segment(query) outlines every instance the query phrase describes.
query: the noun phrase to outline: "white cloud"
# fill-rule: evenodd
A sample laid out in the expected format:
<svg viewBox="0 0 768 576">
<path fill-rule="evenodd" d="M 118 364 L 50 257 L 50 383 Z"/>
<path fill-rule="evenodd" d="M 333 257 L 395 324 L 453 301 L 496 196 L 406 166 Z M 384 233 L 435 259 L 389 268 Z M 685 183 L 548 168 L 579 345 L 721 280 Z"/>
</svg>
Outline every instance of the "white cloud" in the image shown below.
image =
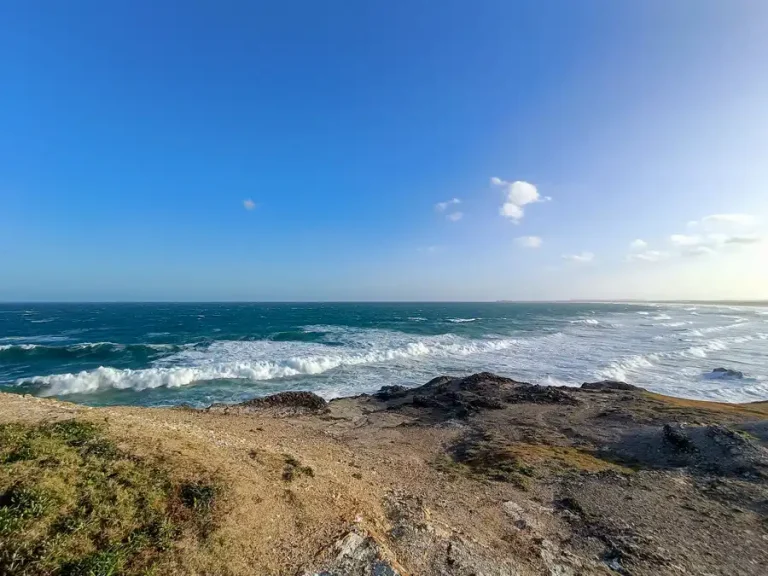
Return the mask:
<svg viewBox="0 0 768 576">
<path fill-rule="evenodd" d="M 669 257 L 669 253 L 661 251 L 655 250 L 644 250 L 646 251 L 634 253 L 627 256 L 627 260 L 631 261 L 658 262 Z"/>
<path fill-rule="evenodd" d="M 449 207 L 453 205 L 457 205 L 461 203 L 461 200 L 457 198 L 452 198 L 451 200 L 440 202 L 435 205 L 435 210 L 439 212 L 444 212 Z"/>
<path fill-rule="evenodd" d="M 550 197 L 544 197 L 540 196 L 536 186 L 530 183 L 523 181 L 508 182 L 494 176 L 490 180 L 492 186 L 503 188 L 506 196 L 505 201 L 500 209 L 500 214 L 505 217 L 511 219 L 514 223 L 518 223 L 524 217 L 524 212 L 523 207 L 529 204 L 552 200 Z"/>
<path fill-rule="evenodd" d="M 426 246 L 418 248 L 418 252 L 428 254 L 433 254 L 438 252 L 441 251 L 442 247 L 433 245 L 434 246 Z"/>
<path fill-rule="evenodd" d="M 447 215 L 446 219 L 453 222 L 457 222 L 463 218 L 463 213 L 458 211 Z"/>
<path fill-rule="evenodd" d="M 594 257 L 594 254 L 590 252 L 582 252 L 578 254 L 566 254 L 562 255 L 563 259 L 575 262 L 582 263 L 587 263 L 593 261 Z"/>
<path fill-rule="evenodd" d="M 695 245 L 686 248 L 682 253 L 685 256 L 694 256 L 711 255 L 716 253 L 715 249 L 709 246 L 703 245 Z"/>
<path fill-rule="evenodd" d="M 729 214 L 715 214 L 707 216 L 697 221 L 691 221 L 687 224 L 691 227 L 703 226 L 704 227 L 716 227 L 725 225 L 729 226 L 748 227 L 752 226 L 756 223 L 756 219 L 753 215 L 733 213 Z"/>
<path fill-rule="evenodd" d="M 247 199 L 243 201 L 243 205 L 246 210 L 250 211 L 254 210 L 257 206 L 257 204 L 251 199 Z"/>
<path fill-rule="evenodd" d="M 755 244 L 762 241 L 762 237 L 755 235 L 735 235 L 723 233 L 712 233 L 703 235 L 689 235 L 675 234 L 670 236 L 670 240 L 673 245 L 682 249 L 683 255 L 690 256 L 697 256 L 714 254 L 729 245 L 736 247 L 737 246 Z"/>
<path fill-rule="evenodd" d="M 670 236 L 670 240 L 672 244 L 678 247 L 687 247 L 694 246 L 698 245 L 702 243 L 702 237 L 697 235 L 692 235 L 674 234 Z"/>
<path fill-rule="evenodd" d="M 637 239 L 630 243 L 630 248 L 633 250 L 642 250 L 648 247 L 648 243 L 645 241 L 641 239 Z"/>
<path fill-rule="evenodd" d="M 520 246 L 528 248 L 538 248 L 542 245 L 543 241 L 541 237 L 535 236 L 523 236 L 515 239 L 515 242 Z"/>
</svg>

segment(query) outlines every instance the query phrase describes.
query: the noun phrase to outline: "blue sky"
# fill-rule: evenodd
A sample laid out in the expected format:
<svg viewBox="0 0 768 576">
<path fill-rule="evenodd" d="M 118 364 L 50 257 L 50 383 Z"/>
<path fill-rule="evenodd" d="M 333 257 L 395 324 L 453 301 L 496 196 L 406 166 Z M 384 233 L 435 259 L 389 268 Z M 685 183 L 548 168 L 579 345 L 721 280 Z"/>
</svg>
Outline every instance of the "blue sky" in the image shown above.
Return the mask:
<svg viewBox="0 0 768 576">
<path fill-rule="evenodd" d="M 0 300 L 444 300 L 599 298 L 768 298 L 768 249 L 762 240 L 768 210 L 768 4 L 760 0 L 514 1 L 261 2 L 73 1 L 5 1 L 0 38 Z"/>
</svg>

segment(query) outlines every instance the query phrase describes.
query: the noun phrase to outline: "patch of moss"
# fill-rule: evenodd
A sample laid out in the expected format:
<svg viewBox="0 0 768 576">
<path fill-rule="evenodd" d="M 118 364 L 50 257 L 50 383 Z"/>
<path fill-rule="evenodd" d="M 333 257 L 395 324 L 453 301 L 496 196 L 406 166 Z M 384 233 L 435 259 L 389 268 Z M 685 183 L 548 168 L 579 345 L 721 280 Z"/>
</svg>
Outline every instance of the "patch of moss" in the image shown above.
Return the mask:
<svg viewBox="0 0 768 576">
<path fill-rule="evenodd" d="M 314 477 L 314 470 L 308 466 L 303 466 L 299 460 L 292 456 L 287 454 L 283 454 L 285 464 L 282 473 L 282 479 L 287 482 L 290 482 L 302 476 Z"/>
<path fill-rule="evenodd" d="M 538 444 L 516 443 L 509 446 L 509 450 L 522 461 L 533 467 L 547 467 L 556 471 L 568 471 L 573 470 L 593 473 L 611 470 L 622 473 L 633 473 L 631 469 L 596 456 L 590 452 L 579 448 Z"/>
<path fill-rule="evenodd" d="M 439 456 L 432 464 L 435 468 L 451 477 L 462 475 L 473 475 L 496 481 L 510 482 L 523 489 L 528 488 L 532 479 L 546 470 L 557 473 L 576 471 L 593 473 L 610 470 L 622 473 L 633 473 L 631 469 L 598 457 L 587 451 L 572 447 L 514 442 L 508 442 L 483 434 L 474 434 L 468 436 L 451 448 L 450 455 Z"/>
<path fill-rule="evenodd" d="M 199 524 L 210 525 L 219 488 L 211 490 L 209 484 L 197 481 L 177 484 L 164 470 L 120 450 L 100 426 L 79 420 L 68 420 L 54 423 L 31 426 L 16 424 L 0 425 L 0 574 L 14 575 L 109 576 L 147 574 L 168 558 L 174 542 L 186 532 L 200 533 Z"/>
<path fill-rule="evenodd" d="M 527 489 L 535 471 L 510 450 L 510 446 L 487 435 L 472 435 L 453 447 L 451 454 L 454 462 L 461 465 L 453 471 L 465 471 L 492 480 L 512 483 L 522 489 Z"/>
</svg>

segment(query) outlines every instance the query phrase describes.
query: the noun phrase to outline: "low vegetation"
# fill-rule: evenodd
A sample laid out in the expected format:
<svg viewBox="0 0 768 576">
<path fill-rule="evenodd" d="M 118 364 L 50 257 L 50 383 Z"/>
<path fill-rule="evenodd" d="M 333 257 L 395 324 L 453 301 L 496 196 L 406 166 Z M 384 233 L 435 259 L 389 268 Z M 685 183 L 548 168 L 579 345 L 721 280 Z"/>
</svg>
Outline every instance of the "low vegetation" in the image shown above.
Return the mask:
<svg viewBox="0 0 768 576">
<path fill-rule="evenodd" d="M 282 477 L 284 481 L 289 482 L 303 475 L 310 477 L 314 477 L 314 471 L 311 467 L 302 465 L 300 461 L 291 455 L 285 454 L 284 459 L 285 464 L 283 470 Z"/>
<path fill-rule="evenodd" d="M 448 456 L 438 458 L 434 464 L 437 469 L 448 474 L 460 474 L 478 476 L 491 480 L 512 483 L 522 489 L 527 489 L 532 479 L 545 469 L 556 473 L 574 471 L 592 473 L 610 470 L 622 473 L 632 473 L 631 469 L 598 457 L 587 451 L 572 447 L 516 442 L 508 443 L 486 435 L 470 435 L 454 446 Z"/>
<path fill-rule="evenodd" d="M 174 543 L 186 535 L 205 539 L 215 526 L 216 505 L 220 490 L 217 484 L 198 479 L 187 481 L 175 480 L 163 469 L 123 451 L 108 437 L 102 427 L 85 421 L 69 420 L 39 425 L 0 424 L 0 575 L 87 576 L 144 575 L 163 573 L 162 564 L 172 561 Z"/>
</svg>

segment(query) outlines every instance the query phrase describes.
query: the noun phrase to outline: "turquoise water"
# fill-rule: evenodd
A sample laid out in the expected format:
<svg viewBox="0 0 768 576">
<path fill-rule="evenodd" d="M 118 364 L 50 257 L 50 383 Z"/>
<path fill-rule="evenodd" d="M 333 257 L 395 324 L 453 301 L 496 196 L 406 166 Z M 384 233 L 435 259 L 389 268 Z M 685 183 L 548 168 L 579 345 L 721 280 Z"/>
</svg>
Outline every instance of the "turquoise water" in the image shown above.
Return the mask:
<svg viewBox="0 0 768 576">
<path fill-rule="evenodd" d="M 420 385 L 438 374 L 465 374 L 485 369 L 536 383 L 577 385 L 586 380 L 617 378 L 672 395 L 733 401 L 768 399 L 768 309 L 755 306 L 515 303 L 349 304 L 221 304 L 0 304 L 0 390 L 56 397 L 93 405 L 119 404 L 162 405 L 234 402 L 287 389 L 311 390 L 328 397 L 371 392 L 386 384 Z M 742 379 L 711 378 L 710 371 L 720 365 L 745 372 Z"/>
</svg>

